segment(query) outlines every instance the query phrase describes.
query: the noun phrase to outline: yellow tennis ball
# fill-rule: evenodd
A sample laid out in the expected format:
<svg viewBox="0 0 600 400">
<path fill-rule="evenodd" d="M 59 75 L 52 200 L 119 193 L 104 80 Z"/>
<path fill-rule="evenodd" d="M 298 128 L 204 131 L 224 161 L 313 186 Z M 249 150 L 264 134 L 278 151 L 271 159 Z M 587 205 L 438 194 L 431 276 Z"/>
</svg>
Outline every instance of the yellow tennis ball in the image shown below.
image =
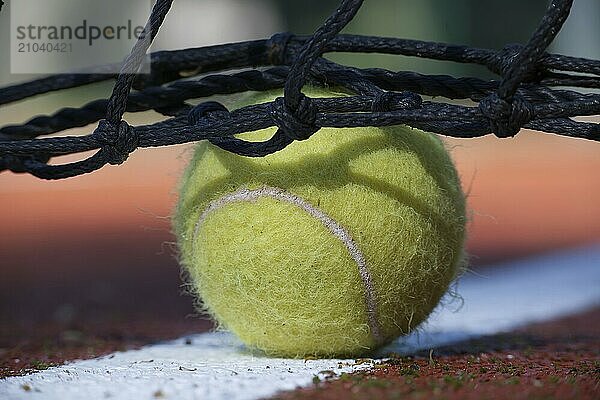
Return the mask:
<svg viewBox="0 0 600 400">
<path fill-rule="evenodd" d="M 441 141 L 432 134 L 402 126 L 384 128 L 321 129 L 308 140 L 293 143 L 283 150 L 261 158 L 248 158 L 229 153 L 205 142 L 199 144 L 183 180 L 174 220 L 182 262 L 204 307 L 222 327 L 232 331 L 251 348 L 260 349 L 270 355 L 293 357 L 316 356 L 349 356 L 365 354 L 412 330 L 429 315 L 460 270 L 465 232 L 465 203 L 455 168 Z M 247 140 L 265 140 L 273 135 L 275 128 L 239 135 Z M 265 103 L 283 94 L 273 92 L 252 97 L 247 103 Z M 309 96 L 335 96 L 331 93 L 308 91 Z"/>
</svg>

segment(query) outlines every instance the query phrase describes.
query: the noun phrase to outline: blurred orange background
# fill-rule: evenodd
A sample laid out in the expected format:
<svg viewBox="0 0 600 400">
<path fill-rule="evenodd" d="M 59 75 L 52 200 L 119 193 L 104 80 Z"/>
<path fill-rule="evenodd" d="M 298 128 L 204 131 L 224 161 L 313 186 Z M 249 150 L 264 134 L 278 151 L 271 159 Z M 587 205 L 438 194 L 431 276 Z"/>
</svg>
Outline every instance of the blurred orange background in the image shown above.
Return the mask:
<svg viewBox="0 0 600 400">
<path fill-rule="evenodd" d="M 600 237 L 600 166 L 600 143 L 562 137 L 524 130 L 513 139 L 498 139 L 491 136 L 477 139 L 445 139 L 459 171 L 471 214 L 468 247 L 474 266 L 502 259 L 558 248 L 597 241 Z M 177 183 L 194 145 L 182 145 L 159 149 L 138 149 L 125 164 L 117 167 L 107 166 L 95 173 L 59 181 L 44 181 L 27 175 L 4 172 L 0 176 L 0 204 L 6 229 L 0 232 L 2 252 L 5 256 L 23 247 L 29 256 L 43 252 L 43 248 L 54 243 L 94 239 L 103 234 L 118 235 L 131 244 L 159 236 L 162 242 L 171 242 L 169 219 L 176 197 Z M 164 246 L 152 245 L 140 251 L 160 251 Z M 26 264 L 17 269 L 22 273 Z M 130 121 L 140 117 L 129 116 Z M 47 263 L 53 259 L 49 253 Z"/>
</svg>

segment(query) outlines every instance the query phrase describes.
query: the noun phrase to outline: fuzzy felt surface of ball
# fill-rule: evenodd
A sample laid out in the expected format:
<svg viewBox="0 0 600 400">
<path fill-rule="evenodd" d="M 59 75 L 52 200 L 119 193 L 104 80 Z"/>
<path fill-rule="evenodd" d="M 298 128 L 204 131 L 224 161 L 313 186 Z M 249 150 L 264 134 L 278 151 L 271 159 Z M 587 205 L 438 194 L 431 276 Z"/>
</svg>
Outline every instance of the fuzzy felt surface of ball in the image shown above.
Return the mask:
<svg viewBox="0 0 600 400">
<path fill-rule="evenodd" d="M 410 332 L 426 319 L 461 270 L 465 232 L 465 200 L 456 170 L 442 142 L 435 135 L 403 126 L 337 129 L 324 127 L 307 140 L 294 142 L 283 150 L 261 158 L 248 158 L 227 152 L 207 142 L 199 144 L 183 178 L 173 223 L 180 250 L 180 259 L 203 308 L 224 328 L 233 332 L 251 349 L 259 349 L 269 355 L 290 357 L 366 355 L 397 337 Z M 245 99 L 244 104 L 268 102 L 283 94 L 279 91 L 259 94 Z M 246 140 L 265 140 L 273 135 L 275 127 L 238 136 Z M 312 90 L 305 93 L 313 97 L 334 97 L 332 93 Z"/>
</svg>

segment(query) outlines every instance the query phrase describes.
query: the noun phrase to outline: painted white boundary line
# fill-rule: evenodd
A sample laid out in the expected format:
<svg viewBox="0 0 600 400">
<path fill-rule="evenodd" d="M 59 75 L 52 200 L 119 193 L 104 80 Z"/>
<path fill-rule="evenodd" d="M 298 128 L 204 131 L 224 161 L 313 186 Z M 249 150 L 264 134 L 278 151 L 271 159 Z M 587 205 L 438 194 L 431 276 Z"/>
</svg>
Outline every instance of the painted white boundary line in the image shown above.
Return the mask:
<svg viewBox="0 0 600 400">
<path fill-rule="evenodd" d="M 279 391 L 309 385 L 313 377 L 321 371 L 349 372 L 370 366 L 341 360 L 298 360 L 276 359 L 251 355 L 230 335 L 222 333 L 208 333 L 192 336 L 192 345 L 186 345 L 184 339 L 145 347 L 139 350 L 122 352 L 98 359 L 79 361 L 26 376 L 8 378 L 0 382 L 0 399 L 62 399 L 154 399 L 162 397 L 168 399 L 255 399 L 269 396 Z M 481 335 L 507 330 L 532 321 L 548 319 L 600 304 L 600 245 L 531 259 L 485 270 L 483 275 L 468 274 L 460 282 L 458 290 L 464 299 L 464 307 L 454 313 L 455 303 L 442 307 L 419 332 L 401 340 L 388 347 L 388 351 L 407 353 L 418 349 L 434 347 Z"/>
<path fill-rule="evenodd" d="M 586 308 L 600 305 L 600 245 L 559 252 L 498 265 L 484 270 L 478 274 L 468 274 L 459 281 L 457 291 L 464 300 L 461 308 L 458 300 L 437 309 L 419 331 L 403 340 L 397 341 L 385 350 L 402 353 L 424 348 L 430 348 L 479 336 L 510 330 L 529 323 L 546 320 L 580 311 Z"/>
</svg>

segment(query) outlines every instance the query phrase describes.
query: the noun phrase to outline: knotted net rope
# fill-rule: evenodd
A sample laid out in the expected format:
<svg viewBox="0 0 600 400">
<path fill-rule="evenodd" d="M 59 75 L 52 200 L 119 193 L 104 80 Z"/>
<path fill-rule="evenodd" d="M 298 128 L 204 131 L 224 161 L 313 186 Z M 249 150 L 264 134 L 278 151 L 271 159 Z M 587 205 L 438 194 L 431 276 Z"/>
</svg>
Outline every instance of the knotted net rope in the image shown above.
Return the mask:
<svg viewBox="0 0 600 400">
<path fill-rule="evenodd" d="M 261 157 L 280 150 L 296 140 L 306 140 L 322 127 L 348 127 L 405 125 L 452 137 L 471 138 L 492 134 L 500 138 L 513 137 L 522 128 L 600 142 L 600 124 L 574 121 L 575 116 L 600 115 L 600 95 L 584 91 L 600 88 L 600 61 L 547 53 L 546 49 L 558 33 L 569 15 L 573 0 L 552 0 L 537 28 L 525 45 L 509 45 L 498 51 L 451 44 L 338 33 L 354 18 L 363 0 L 345 0 L 311 37 L 279 33 L 268 39 L 151 53 L 151 74 L 132 74 L 124 71 L 137 71 L 174 0 L 157 0 L 142 35 L 125 61 L 120 74 L 66 74 L 52 76 L 0 89 L 0 105 L 45 93 L 117 78 L 110 98 L 93 101 L 78 108 L 64 108 L 51 115 L 36 117 L 23 124 L 0 127 L 0 170 L 28 173 L 43 179 L 60 179 L 92 172 L 108 164 L 122 164 L 138 147 L 154 147 L 206 140 L 228 151 L 251 157 Z M 485 80 L 469 77 L 457 78 L 444 75 L 426 75 L 408 71 L 395 72 L 377 68 L 360 69 L 335 63 L 322 56 L 332 52 L 383 53 L 482 65 L 499 76 L 501 80 Z M 284 96 L 269 103 L 254 105 L 231 111 L 218 102 L 210 101 L 194 106 L 187 101 L 219 94 L 269 90 L 283 87 Z M 340 98 L 309 98 L 300 91 L 306 83 L 342 87 L 352 95 Z M 122 119 L 125 112 L 154 110 L 169 118 L 149 125 L 132 126 Z M 271 138 L 263 142 L 247 142 L 237 135 L 273 126 L 278 128 Z M 52 157 L 83 152 L 97 150 L 93 155 L 80 161 L 57 165 L 47 163 Z M 93 133 L 82 136 L 39 137 L 98 122 Z M 468 100 L 476 104 L 471 106 L 424 100 L 423 96 Z M 182 79 L 182 71 L 196 71 L 196 79 Z M 209 74 L 218 71 L 245 68 L 242 72 Z"/>
</svg>

